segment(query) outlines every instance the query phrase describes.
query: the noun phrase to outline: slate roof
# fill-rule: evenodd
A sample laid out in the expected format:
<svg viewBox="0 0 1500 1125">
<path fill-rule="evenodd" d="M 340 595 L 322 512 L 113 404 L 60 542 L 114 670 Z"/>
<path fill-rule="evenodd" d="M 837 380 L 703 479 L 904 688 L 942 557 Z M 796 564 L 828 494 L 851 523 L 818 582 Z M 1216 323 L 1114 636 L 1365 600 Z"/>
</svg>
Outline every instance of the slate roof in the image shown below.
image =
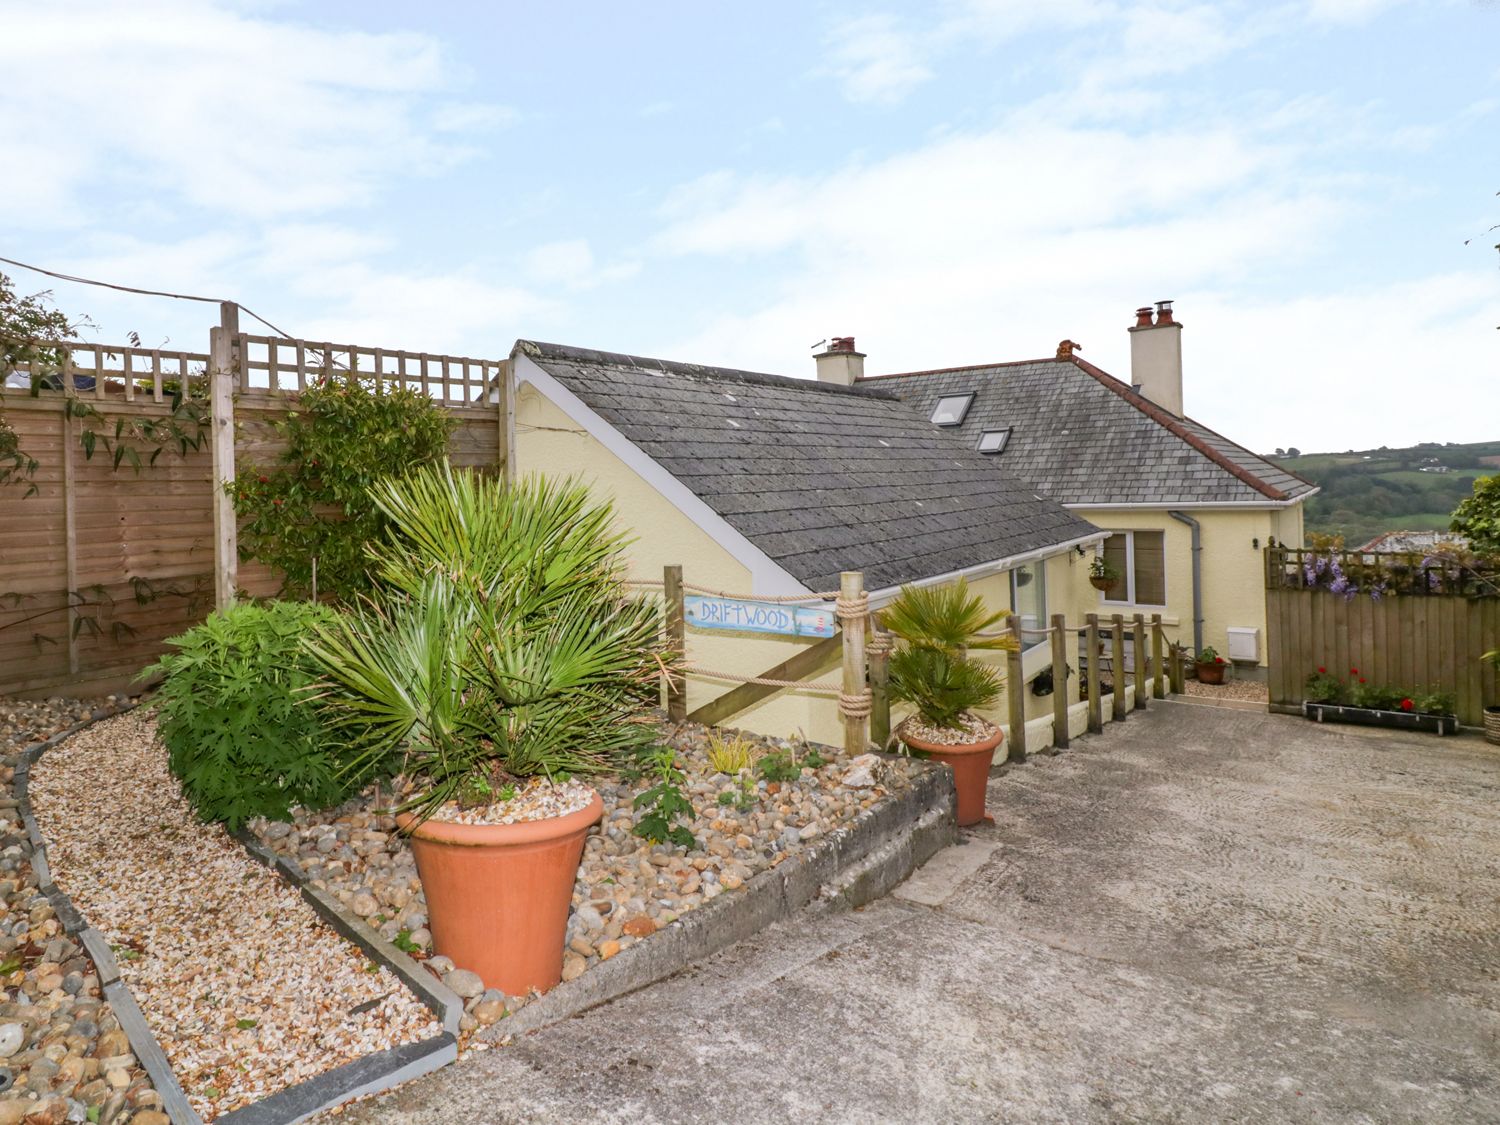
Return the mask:
<svg viewBox="0 0 1500 1125">
<path fill-rule="evenodd" d="M 1065 504 L 1133 504 L 1156 505 L 1284 501 L 1313 492 L 1316 487 L 1191 419 L 1175 417 L 1121 381 L 1075 355 L 1053 358 L 865 378 L 856 386 L 868 392 L 895 392 L 929 419 L 939 397 L 973 391 L 976 396 L 962 424 L 951 430 L 972 447 L 983 431 L 1013 427 L 1006 449 L 996 456 L 1009 472 L 1036 485 L 1041 493 Z"/>
<path fill-rule="evenodd" d="M 937 429 L 894 394 L 833 386 L 813 381 L 519 340 L 516 347 L 687 487 L 795 578 L 813 590 L 836 590 L 840 570 L 862 570 L 868 590 L 877 590 L 1051 547 L 1094 534 L 1098 529 L 1046 498 L 956 437 Z"/>
</svg>

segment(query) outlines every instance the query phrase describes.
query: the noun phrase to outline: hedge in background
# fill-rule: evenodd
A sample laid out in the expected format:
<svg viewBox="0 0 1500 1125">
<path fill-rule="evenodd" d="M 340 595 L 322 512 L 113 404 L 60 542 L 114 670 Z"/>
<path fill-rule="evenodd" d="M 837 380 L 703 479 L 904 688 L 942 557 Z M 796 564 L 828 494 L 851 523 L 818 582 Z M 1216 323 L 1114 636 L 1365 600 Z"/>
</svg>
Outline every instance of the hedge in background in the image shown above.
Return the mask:
<svg viewBox="0 0 1500 1125">
<path fill-rule="evenodd" d="M 341 802 L 359 785 L 356 779 L 338 774 L 340 743 L 324 723 L 325 711 L 305 690 L 317 677 L 301 643 L 316 625 L 330 625 L 338 619 L 334 611 L 308 603 L 274 602 L 233 606 L 167 643 L 176 648 L 143 674 L 166 673 L 159 695 L 159 730 L 170 754 L 170 766 L 199 815 L 206 821 L 224 821 L 232 831 L 253 816 L 286 819 L 293 804 L 322 809 Z"/>
<path fill-rule="evenodd" d="M 283 575 L 282 596 L 308 597 L 313 589 L 313 562 L 316 558 L 318 597 L 346 601 L 371 589 L 364 544 L 384 541 L 387 520 L 369 497 L 369 488 L 377 480 L 444 460 L 455 420 L 447 410 L 419 390 L 386 387 L 377 395 L 371 382 L 334 372 L 302 392 L 293 411 L 274 425 L 287 445 L 275 467 L 243 466 L 231 488 L 240 522 L 239 556 L 260 561 Z"/>
</svg>

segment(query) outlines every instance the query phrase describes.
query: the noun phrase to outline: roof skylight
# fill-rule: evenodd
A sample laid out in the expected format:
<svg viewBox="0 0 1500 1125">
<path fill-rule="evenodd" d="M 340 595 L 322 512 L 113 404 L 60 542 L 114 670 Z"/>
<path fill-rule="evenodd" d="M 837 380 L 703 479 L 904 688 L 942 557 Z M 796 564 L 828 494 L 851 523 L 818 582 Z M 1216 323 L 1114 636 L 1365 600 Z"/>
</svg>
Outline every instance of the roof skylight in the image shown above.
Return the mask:
<svg viewBox="0 0 1500 1125">
<path fill-rule="evenodd" d="M 986 454 L 999 454 L 1005 449 L 1012 432 L 1012 428 L 1008 427 L 1003 429 L 991 430 L 986 430 L 981 433 L 975 448 L 978 452 Z"/>
<path fill-rule="evenodd" d="M 946 395 L 939 398 L 930 419 L 933 424 L 940 426 L 956 426 L 962 423 L 975 397 L 974 391 L 960 394 Z"/>
</svg>

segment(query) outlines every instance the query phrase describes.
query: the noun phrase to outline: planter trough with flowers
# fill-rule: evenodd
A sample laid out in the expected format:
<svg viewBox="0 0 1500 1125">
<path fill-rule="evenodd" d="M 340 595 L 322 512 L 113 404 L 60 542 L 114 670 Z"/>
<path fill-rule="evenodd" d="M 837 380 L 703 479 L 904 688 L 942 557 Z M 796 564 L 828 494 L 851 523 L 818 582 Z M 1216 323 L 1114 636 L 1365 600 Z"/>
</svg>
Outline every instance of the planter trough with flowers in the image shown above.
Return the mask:
<svg viewBox="0 0 1500 1125">
<path fill-rule="evenodd" d="M 1303 705 L 1304 714 L 1310 719 L 1320 722 L 1339 722 L 1432 732 L 1442 735 L 1458 733 L 1459 723 L 1457 716 L 1452 714 L 1369 708 L 1332 703 L 1305 701 Z"/>
<path fill-rule="evenodd" d="M 1452 711 L 1453 701 L 1450 693 L 1433 691 L 1404 693 L 1383 687 L 1369 685 L 1357 668 L 1351 668 L 1347 685 L 1340 677 L 1330 674 L 1326 667 L 1320 667 L 1305 681 L 1309 697 L 1303 704 L 1303 713 L 1310 719 L 1320 722 L 1340 722 L 1433 732 L 1443 735 L 1456 733 L 1459 728 L 1458 718 Z"/>
</svg>

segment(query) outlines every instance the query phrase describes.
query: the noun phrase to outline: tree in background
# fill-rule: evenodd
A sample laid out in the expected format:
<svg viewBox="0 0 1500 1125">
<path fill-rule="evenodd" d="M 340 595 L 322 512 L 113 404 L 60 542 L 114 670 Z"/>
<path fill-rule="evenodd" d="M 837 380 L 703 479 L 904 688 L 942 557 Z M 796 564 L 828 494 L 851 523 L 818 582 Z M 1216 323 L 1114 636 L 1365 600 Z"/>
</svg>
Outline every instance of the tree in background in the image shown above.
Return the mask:
<svg viewBox="0 0 1500 1125">
<path fill-rule="evenodd" d="M 40 465 L 20 447 L 19 439 L 3 413 L 4 391 L 20 366 L 32 370 L 54 370 L 62 366 L 64 355 L 57 342 L 75 339 L 78 327 L 87 321 L 71 322 L 67 315 L 50 306 L 51 292 L 44 292 L 28 296 L 19 295 L 9 277 L 0 272 L 0 486 L 24 482 L 28 484 L 28 495 L 36 490 L 31 478 Z"/>
<path fill-rule="evenodd" d="M 1453 514 L 1451 530 L 1463 535 L 1474 553 L 1483 558 L 1500 558 L 1500 474 L 1476 479 L 1473 485 L 1473 494 L 1458 505 Z"/>
</svg>

